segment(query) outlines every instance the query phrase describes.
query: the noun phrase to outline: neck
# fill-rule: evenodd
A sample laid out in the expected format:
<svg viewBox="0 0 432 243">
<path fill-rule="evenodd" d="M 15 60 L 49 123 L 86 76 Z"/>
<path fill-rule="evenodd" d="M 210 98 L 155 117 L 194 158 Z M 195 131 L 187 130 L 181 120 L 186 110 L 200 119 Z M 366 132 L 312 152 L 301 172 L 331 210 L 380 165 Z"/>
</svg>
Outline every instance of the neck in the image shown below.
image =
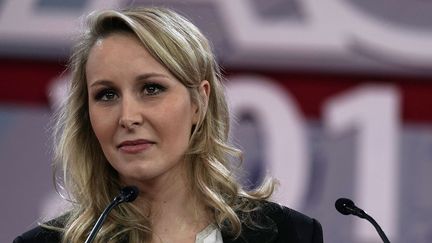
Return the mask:
<svg viewBox="0 0 432 243">
<path fill-rule="evenodd" d="M 145 209 L 142 207 L 144 213 L 149 214 L 144 210 L 152 205 L 157 205 L 163 202 L 172 202 L 182 200 L 187 194 L 191 194 L 191 184 L 189 181 L 190 176 L 187 167 L 187 163 L 183 161 L 179 163 L 164 173 L 153 178 L 140 180 L 135 178 L 121 177 L 120 180 L 124 185 L 134 185 L 138 187 L 140 192 L 138 197 L 133 204 L 140 206 L 146 205 Z"/>
<path fill-rule="evenodd" d="M 193 190 L 189 178 L 185 170 L 181 170 L 182 172 L 163 176 L 150 181 L 138 182 L 138 186 L 140 191 L 139 197 L 133 203 L 140 207 L 143 213 L 149 217 L 154 234 L 160 238 L 164 238 L 170 242 L 184 242 L 177 238 L 168 239 L 172 236 L 187 238 L 194 238 L 197 233 L 201 231 L 212 222 L 211 212 L 207 209 L 202 201 L 198 199 Z"/>
</svg>

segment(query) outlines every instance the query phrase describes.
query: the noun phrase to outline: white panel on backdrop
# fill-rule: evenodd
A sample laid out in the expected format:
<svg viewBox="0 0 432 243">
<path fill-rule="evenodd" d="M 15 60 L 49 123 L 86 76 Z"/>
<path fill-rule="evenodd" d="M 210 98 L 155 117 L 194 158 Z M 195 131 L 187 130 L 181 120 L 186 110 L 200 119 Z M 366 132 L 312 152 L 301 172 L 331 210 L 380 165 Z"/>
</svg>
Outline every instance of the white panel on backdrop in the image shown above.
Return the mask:
<svg viewBox="0 0 432 243">
<path fill-rule="evenodd" d="M 307 21 L 293 22 L 288 20 L 274 21 L 266 21 L 256 15 L 250 0 L 222 0 L 217 2 L 222 11 L 226 16 L 224 20 L 237 50 L 241 53 L 252 53 L 257 50 L 275 53 L 284 53 L 288 56 L 293 53 L 300 52 L 306 56 L 329 53 L 330 51 L 334 55 L 345 55 L 351 52 L 350 48 L 357 46 L 370 54 L 379 55 L 380 59 L 410 65 L 428 66 L 427 62 L 432 64 L 432 31 L 417 30 L 403 27 L 374 19 L 360 11 L 346 1 L 338 0 L 319 1 L 311 0 L 304 0 L 299 2 L 307 17 Z"/>
<path fill-rule="evenodd" d="M 326 23 L 322 27 L 327 28 L 334 28 L 339 33 L 340 39 L 344 46 L 357 45 L 388 60 L 412 65 L 414 61 L 418 65 L 432 62 L 432 31 L 427 32 L 417 29 L 402 27 L 390 22 L 380 21 L 361 11 L 347 1 L 341 0 L 333 0 L 321 1 L 308 0 L 302 1 L 311 11 L 315 18 L 315 24 Z M 322 30 L 324 35 L 329 30 Z"/>
<path fill-rule="evenodd" d="M 338 0 L 317 1 L 313 0 L 295 1 L 301 11 L 298 18 L 290 19 L 288 15 L 281 18 L 267 18 L 259 13 L 257 4 L 252 0 L 186 0 L 182 1 L 166 0 L 157 1 L 149 0 L 134 1 L 118 0 L 81 0 L 85 3 L 79 8 L 65 6 L 61 8 L 40 8 L 40 0 L 3 0 L 0 9 L 0 54 L 37 54 L 43 56 L 65 56 L 73 43 L 72 37 L 78 30 L 83 16 L 94 10 L 108 8 L 124 8 L 132 5 L 155 6 L 167 6 L 178 10 L 186 9 L 188 14 L 199 25 L 207 26 L 202 31 L 223 40 L 223 46 L 216 48 L 225 63 L 229 65 L 248 67 L 319 69 L 324 70 L 391 71 L 392 73 L 429 74 L 432 61 L 432 31 L 425 19 L 426 27 L 415 28 L 415 22 L 407 26 L 388 19 L 375 18 L 370 12 L 374 9 L 361 9 L 350 1 Z M 426 10 L 432 6 L 426 2 L 415 5 L 423 4 Z M 218 28 L 210 27 L 209 22 L 218 23 Z M 398 12 L 392 7 L 391 16 L 397 16 Z"/>
<path fill-rule="evenodd" d="M 73 40 L 72 36 L 79 30 L 82 20 L 81 16 L 97 9 L 111 8 L 116 7 L 118 1 L 112 0 L 87 0 L 84 9 L 77 11 L 62 11 L 58 10 L 52 11 L 42 11 L 35 8 L 39 0 L 2 0 L 0 19 L 0 41 L 32 44 L 34 45 L 50 43 L 65 46 L 70 46 Z"/>
</svg>

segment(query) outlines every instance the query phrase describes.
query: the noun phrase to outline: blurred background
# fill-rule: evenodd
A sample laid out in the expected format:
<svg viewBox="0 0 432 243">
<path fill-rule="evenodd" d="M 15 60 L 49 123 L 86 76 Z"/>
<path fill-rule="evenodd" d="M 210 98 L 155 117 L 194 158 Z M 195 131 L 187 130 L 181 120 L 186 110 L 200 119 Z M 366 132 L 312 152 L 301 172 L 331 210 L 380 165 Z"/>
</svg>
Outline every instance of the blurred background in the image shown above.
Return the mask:
<svg viewBox="0 0 432 243">
<path fill-rule="evenodd" d="M 432 61 L 432 1 L 376 0 L 186 0 L 182 1 L 72 0 L 0 0 L 0 224 L 0 242 L 11 242 L 15 236 L 33 227 L 42 220 L 54 217 L 68 206 L 54 191 L 52 182 L 51 117 L 56 106 L 65 96 L 64 83 L 68 76 L 64 72 L 71 46 L 82 25 L 85 15 L 96 9 L 129 7 L 134 5 L 171 7 L 191 19 L 212 42 L 219 61 L 225 71 L 227 91 L 231 110 L 235 116 L 232 133 L 233 141 L 245 151 L 244 173 L 241 178 L 246 187 L 254 188 L 267 172 L 279 179 L 281 184 L 273 200 L 315 217 L 323 224 L 325 242 L 378 243 L 380 239 L 370 224 L 361 219 L 339 214 L 333 206 L 338 197 L 349 197 L 378 221 L 392 242 L 432 242 Z"/>
</svg>

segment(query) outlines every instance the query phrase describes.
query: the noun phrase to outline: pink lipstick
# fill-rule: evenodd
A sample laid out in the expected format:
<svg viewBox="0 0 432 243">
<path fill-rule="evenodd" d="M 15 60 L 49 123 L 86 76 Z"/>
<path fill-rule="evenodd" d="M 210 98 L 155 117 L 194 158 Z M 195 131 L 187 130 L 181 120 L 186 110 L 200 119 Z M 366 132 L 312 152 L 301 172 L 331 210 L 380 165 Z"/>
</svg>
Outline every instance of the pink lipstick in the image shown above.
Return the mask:
<svg viewBox="0 0 432 243">
<path fill-rule="evenodd" d="M 139 139 L 137 140 L 131 140 L 125 141 L 121 143 L 117 146 L 120 151 L 127 153 L 134 154 L 139 153 L 146 150 L 152 146 L 155 143 L 144 139 Z"/>
</svg>

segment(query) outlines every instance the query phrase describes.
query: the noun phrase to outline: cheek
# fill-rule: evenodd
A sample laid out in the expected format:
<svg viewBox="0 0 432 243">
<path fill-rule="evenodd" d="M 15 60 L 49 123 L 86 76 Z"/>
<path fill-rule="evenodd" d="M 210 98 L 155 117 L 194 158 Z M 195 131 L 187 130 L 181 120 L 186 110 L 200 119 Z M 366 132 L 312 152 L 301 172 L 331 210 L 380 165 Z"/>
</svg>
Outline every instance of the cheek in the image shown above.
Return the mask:
<svg viewBox="0 0 432 243">
<path fill-rule="evenodd" d="M 102 147 L 107 140 L 112 134 L 115 123 L 113 120 L 113 113 L 108 112 L 104 112 L 103 110 L 95 108 L 90 107 L 89 111 L 89 115 L 92 128 L 98 140 Z"/>
<path fill-rule="evenodd" d="M 183 105 L 172 106 L 169 110 L 165 110 L 165 115 L 159 119 L 160 123 L 160 129 L 165 132 L 165 136 L 169 136 L 176 135 L 176 142 L 180 144 L 185 144 L 187 147 L 191 133 L 193 122 L 193 114 L 190 106 L 188 102 L 184 102 Z"/>
<path fill-rule="evenodd" d="M 96 119 L 97 115 L 97 113 L 90 105 L 89 110 L 89 115 L 91 126 L 93 130 L 97 137 L 99 137 L 99 132 L 97 132 L 101 129 L 99 129 L 100 125 L 98 119 Z"/>
</svg>

